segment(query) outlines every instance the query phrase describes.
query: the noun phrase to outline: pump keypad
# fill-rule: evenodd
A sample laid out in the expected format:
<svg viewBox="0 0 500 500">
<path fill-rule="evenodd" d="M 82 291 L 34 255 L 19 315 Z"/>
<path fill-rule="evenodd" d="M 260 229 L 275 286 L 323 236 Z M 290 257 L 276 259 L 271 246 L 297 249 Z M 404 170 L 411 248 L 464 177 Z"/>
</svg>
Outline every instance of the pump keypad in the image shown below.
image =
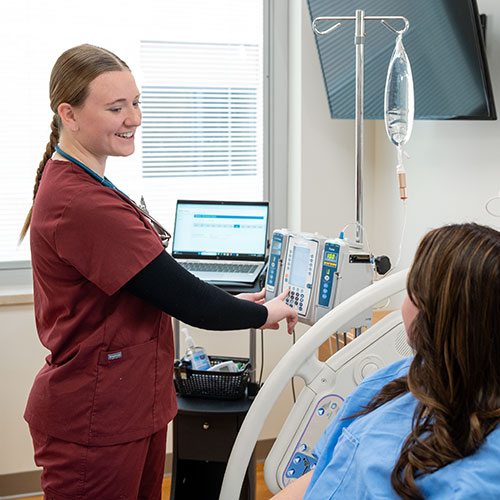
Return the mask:
<svg viewBox="0 0 500 500">
<path fill-rule="evenodd" d="M 300 317 L 308 319 L 308 311 L 312 295 L 315 273 L 316 261 L 318 253 L 319 241 L 314 238 L 295 237 L 292 235 L 288 243 L 288 248 L 284 276 L 283 289 L 289 288 L 289 293 L 286 299 L 286 303 L 297 311 Z"/>
</svg>

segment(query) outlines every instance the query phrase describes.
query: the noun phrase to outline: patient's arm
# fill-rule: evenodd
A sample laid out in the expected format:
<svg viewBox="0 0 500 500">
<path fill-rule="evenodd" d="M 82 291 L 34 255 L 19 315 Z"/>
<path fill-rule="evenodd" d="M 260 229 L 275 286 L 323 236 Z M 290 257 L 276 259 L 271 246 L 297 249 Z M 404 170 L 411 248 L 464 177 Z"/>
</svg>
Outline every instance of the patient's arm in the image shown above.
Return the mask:
<svg viewBox="0 0 500 500">
<path fill-rule="evenodd" d="M 309 471 L 309 472 L 305 474 L 291 483 L 284 489 L 276 495 L 270 500 L 301 500 L 305 493 L 311 479 L 313 471 Z"/>
</svg>

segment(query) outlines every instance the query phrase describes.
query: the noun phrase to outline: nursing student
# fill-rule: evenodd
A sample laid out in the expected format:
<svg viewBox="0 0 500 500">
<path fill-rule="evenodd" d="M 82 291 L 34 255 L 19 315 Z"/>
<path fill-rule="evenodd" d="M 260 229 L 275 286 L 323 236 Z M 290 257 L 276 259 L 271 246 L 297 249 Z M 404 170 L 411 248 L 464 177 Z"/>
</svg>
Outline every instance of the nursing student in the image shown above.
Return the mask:
<svg viewBox="0 0 500 500">
<path fill-rule="evenodd" d="M 420 244 L 407 279 L 407 296 L 401 309 L 409 344 L 415 349 L 415 356 L 385 367 L 364 380 L 348 398 L 317 444 L 315 452 L 319 459 L 315 470 L 292 483 L 273 498 L 277 500 L 374 499 L 491 500 L 500 498 L 499 466 L 500 462 L 500 268 L 500 233 L 491 228 L 475 224 L 448 225 L 428 232 Z"/>
<path fill-rule="evenodd" d="M 227 330 L 251 328 L 277 329 L 279 321 L 286 319 L 289 333 L 296 324 L 297 314 L 283 302 L 286 293 L 264 304 L 264 293 L 234 297 L 197 279 L 177 264 L 164 250 L 161 238 L 143 212 L 104 176 L 107 156 L 128 156 L 134 152 L 134 134 L 141 123 L 140 98 L 132 73 L 124 62 L 111 52 L 91 45 L 81 45 L 65 51 L 55 63 L 50 80 L 50 103 L 53 114 L 50 139 L 37 172 L 32 207 L 22 232 L 23 238 L 29 226 L 33 270 L 35 318 L 40 341 L 50 352 L 32 387 L 25 414 L 33 440 L 36 464 L 42 467 L 42 487 L 47 500 L 67 500 L 160 499 L 165 455 L 167 424 L 175 416 L 177 408 L 173 379 L 174 353 L 171 316 L 196 327 L 213 330 Z"/>
</svg>

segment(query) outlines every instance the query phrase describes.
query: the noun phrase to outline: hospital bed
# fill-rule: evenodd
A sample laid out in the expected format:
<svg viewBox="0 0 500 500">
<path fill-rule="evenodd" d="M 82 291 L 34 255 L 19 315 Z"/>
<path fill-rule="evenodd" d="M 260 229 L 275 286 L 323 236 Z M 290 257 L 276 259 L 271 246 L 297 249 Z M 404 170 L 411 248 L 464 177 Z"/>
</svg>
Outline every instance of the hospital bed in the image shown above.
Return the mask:
<svg viewBox="0 0 500 500">
<path fill-rule="evenodd" d="M 265 462 L 264 473 L 266 483 L 271 492 L 276 493 L 290 482 L 314 467 L 315 461 L 311 451 L 329 422 L 335 415 L 345 399 L 364 378 L 378 369 L 399 359 L 413 355 L 411 349 L 406 342 L 406 335 L 399 311 L 391 313 L 349 343 L 324 362 L 319 361 L 316 354 L 319 346 L 329 339 L 333 332 L 342 332 L 359 311 L 372 307 L 390 297 L 405 290 L 407 269 L 383 279 L 369 286 L 338 305 L 309 329 L 285 355 L 270 374 L 254 401 L 246 416 L 233 447 L 226 469 L 219 500 L 233 500 L 238 499 L 247 466 L 264 423 L 279 395 L 294 376 L 300 376 L 306 383 L 293 407 Z"/>
</svg>

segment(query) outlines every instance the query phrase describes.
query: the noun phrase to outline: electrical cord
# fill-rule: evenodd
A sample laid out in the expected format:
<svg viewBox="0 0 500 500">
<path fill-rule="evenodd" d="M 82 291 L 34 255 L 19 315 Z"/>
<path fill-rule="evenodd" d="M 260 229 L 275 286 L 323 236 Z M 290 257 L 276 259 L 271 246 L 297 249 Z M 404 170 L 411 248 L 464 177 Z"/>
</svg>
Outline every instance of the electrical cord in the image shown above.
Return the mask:
<svg viewBox="0 0 500 500">
<path fill-rule="evenodd" d="M 296 395 L 294 382 L 294 378 L 292 376 L 291 380 L 291 384 L 293 400 L 294 404 L 296 403 Z M 296 342 L 296 334 L 295 329 L 294 327 L 292 334 L 292 344 L 293 346 Z"/>
<path fill-rule="evenodd" d="M 260 330 L 261 344 L 261 364 L 259 377 L 258 384 L 259 388 L 261 387 L 263 374 L 264 362 L 264 333 L 262 329 Z"/>
<path fill-rule="evenodd" d="M 261 328 L 260 333 L 261 343 L 260 341 L 261 349 L 261 363 L 259 377 L 258 382 L 258 386 L 260 389 L 262 382 L 264 363 L 264 333 Z M 291 382 L 292 392 L 294 404 L 296 401 L 296 395 L 293 376 Z M 292 345 L 296 344 L 296 338 L 295 327 L 292 333 Z"/>
</svg>

